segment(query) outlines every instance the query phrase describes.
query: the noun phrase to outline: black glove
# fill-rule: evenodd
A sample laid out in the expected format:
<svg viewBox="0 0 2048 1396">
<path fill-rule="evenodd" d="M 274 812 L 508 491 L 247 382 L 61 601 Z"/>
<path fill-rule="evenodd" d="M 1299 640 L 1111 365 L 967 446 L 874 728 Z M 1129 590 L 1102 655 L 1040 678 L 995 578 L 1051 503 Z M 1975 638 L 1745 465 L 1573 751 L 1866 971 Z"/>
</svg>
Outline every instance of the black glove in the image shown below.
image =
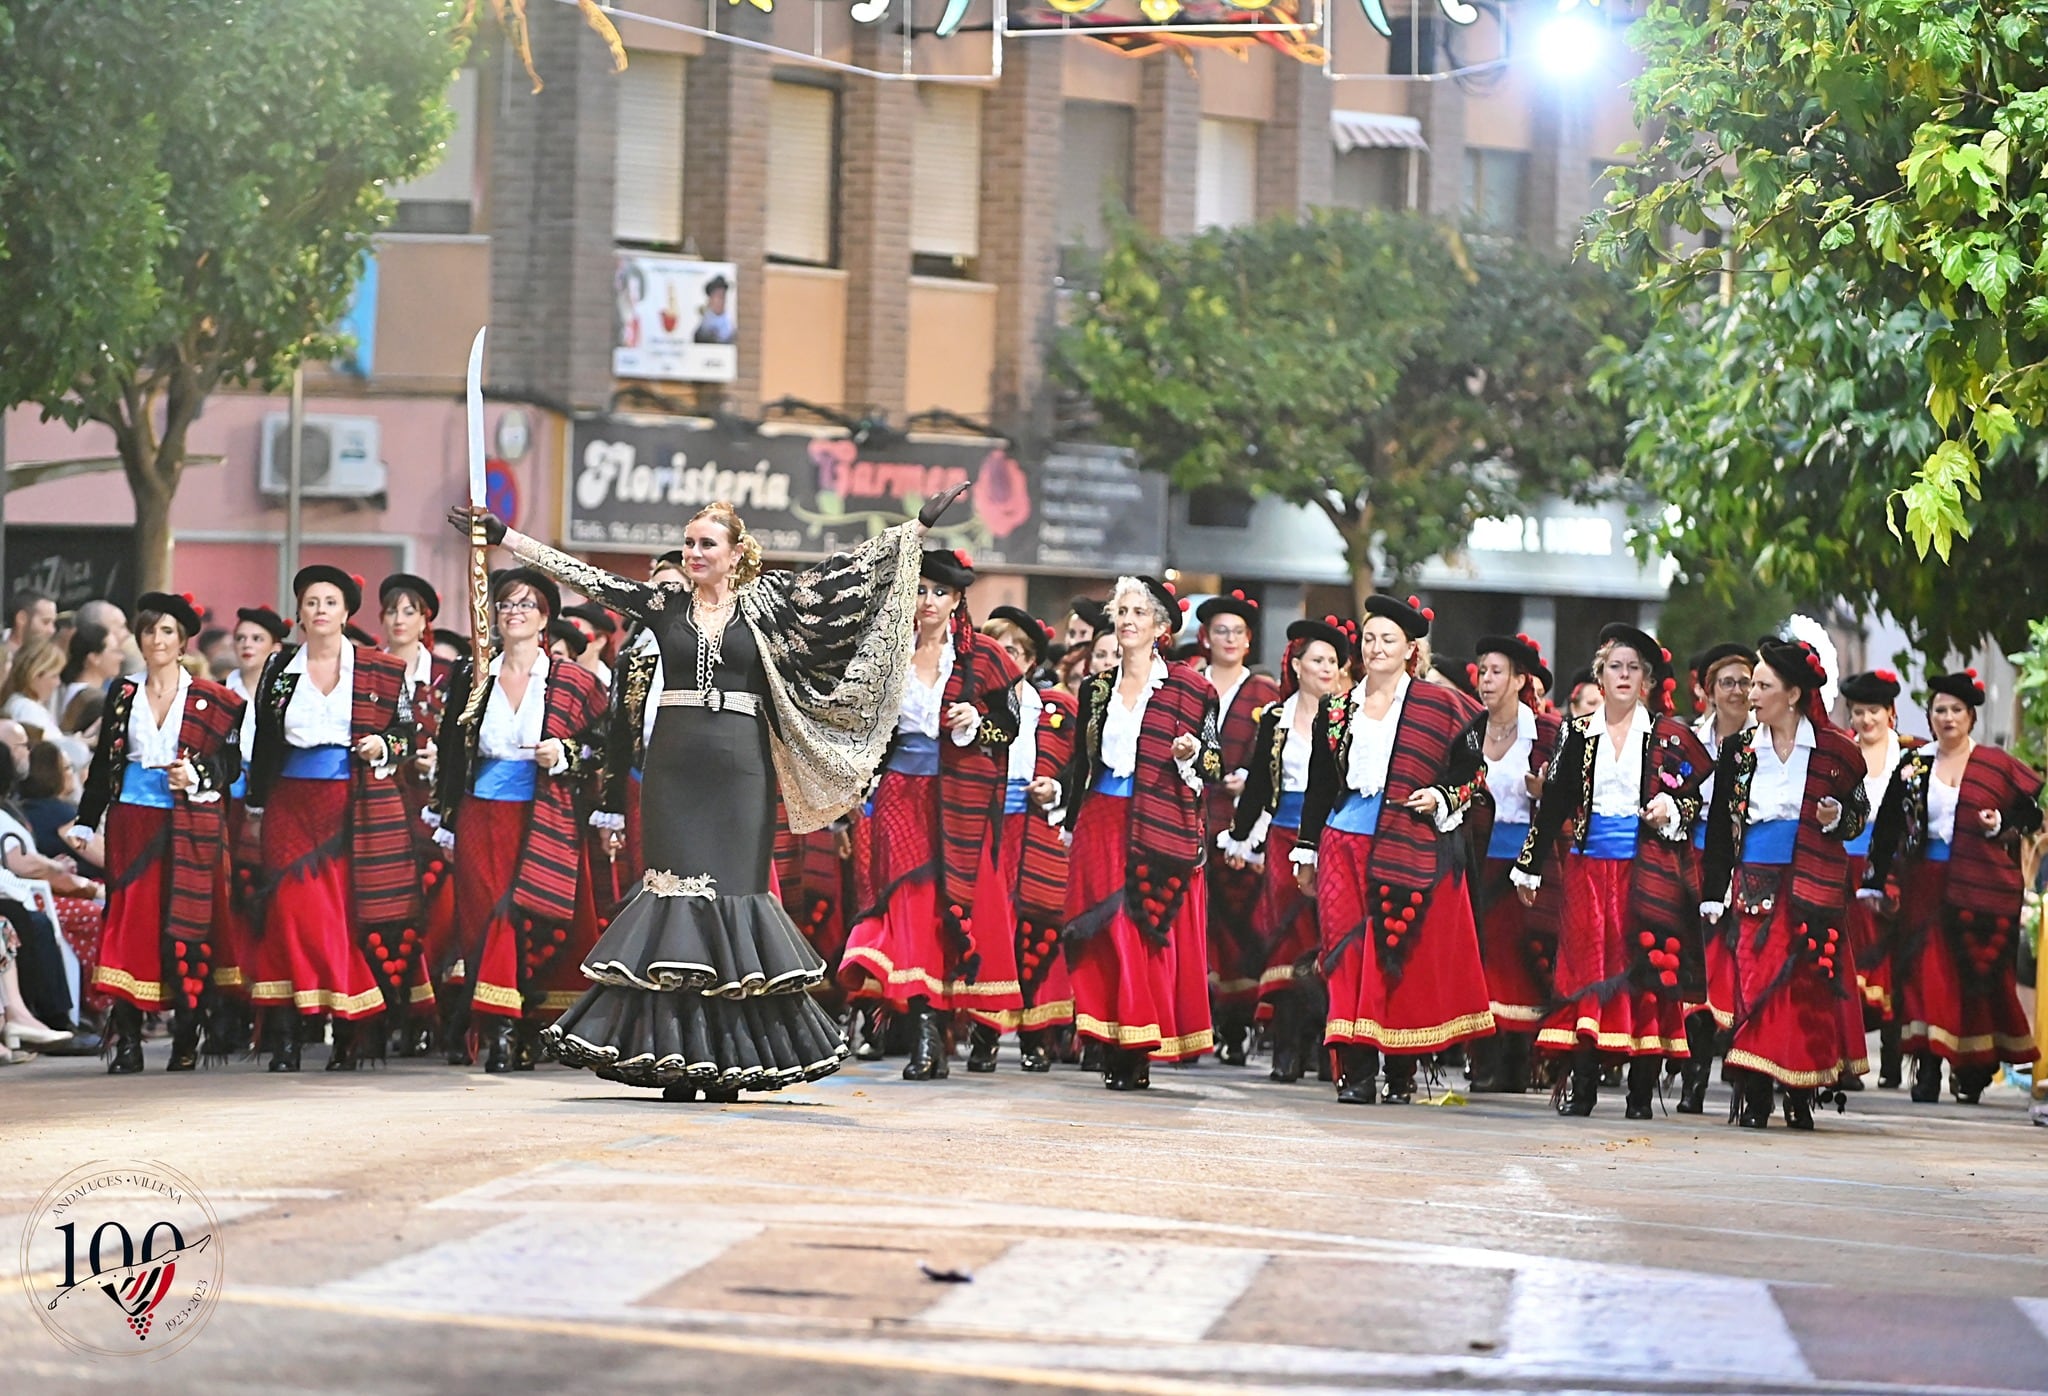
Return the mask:
<svg viewBox="0 0 2048 1396">
<path fill-rule="evenodd" d="M 919 511 L 918 522 L 927 529 L 931 529 L 970 488 L 970 483 L 962 483 L 943 494 L 927 501 Z"/>
<path fill-rule="evenodd" d="M 502 544 L 507 532 L 507 524 L 491 511 L 473 506 L 455 506 L 450 509 L 446 517 L 451 526 L 466 536 L 470 533 L 473 522 L 480 523 L 487 542 L 494 546 Z"/>
</svg>

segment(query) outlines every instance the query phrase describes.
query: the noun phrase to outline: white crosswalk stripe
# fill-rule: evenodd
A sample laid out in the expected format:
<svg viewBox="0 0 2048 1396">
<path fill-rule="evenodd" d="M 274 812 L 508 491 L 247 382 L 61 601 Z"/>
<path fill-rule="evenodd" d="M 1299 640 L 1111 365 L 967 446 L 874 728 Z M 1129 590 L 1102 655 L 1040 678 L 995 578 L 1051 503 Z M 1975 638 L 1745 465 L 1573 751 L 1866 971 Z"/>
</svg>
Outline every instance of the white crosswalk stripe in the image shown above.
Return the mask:
<svg viewBox="0 0 2048 1396">
<path fill-rule="evenodd" d="M 1175 1245 L 1128 1245 L 1053 1239 L 1028 1239 L 1011 1246 L 1004 1255 L 922 1313 L 922 1326 L 992 1332 L 1027 1333 L 1043 1338 L 1197 1342 L 1250 1285 L 1267 1259 L 1262 1251 Z"/>
<path fill-rule="evenodd" d="M 1533 1261 L 1516 1273 L 1507 1325 L 1506 1357 L 1518 1366 L 1580 1371 L 1593 1367 L 1670 1376 L 1689 1374 L 1795 1382 L 1811 1381 L 1814 1377 L 1766 1282 L 1681 1272 Z M 1720 1341 L 1717 1335 L 1737 1335 L 1741 1341 Z"/>
</svg>

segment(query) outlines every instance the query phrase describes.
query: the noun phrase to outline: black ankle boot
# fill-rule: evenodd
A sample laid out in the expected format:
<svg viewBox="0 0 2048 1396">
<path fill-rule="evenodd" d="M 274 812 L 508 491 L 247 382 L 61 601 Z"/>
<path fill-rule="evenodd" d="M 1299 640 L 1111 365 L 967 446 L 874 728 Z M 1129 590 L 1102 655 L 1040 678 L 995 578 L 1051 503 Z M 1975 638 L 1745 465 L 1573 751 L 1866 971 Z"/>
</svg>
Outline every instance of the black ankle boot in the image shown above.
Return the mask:
<svg viewBox="0 0 2048 1396">
<path fill-rule="evenodd" d="M 1788 1129 L 1812 1131 L 1815 1127 L 1812 1109 L 1814 1094 L 1812 1089 L 1787 1088 L 1784 1094 L 1784 1114 Z"/>
<path fill-rule="evenodd" d="M 888 1030 L 887 1013 L 881 1004 L 870 1004 L 858 1010 L 860 1030 L 858 1043 L 853 1054 L 858 1061 L 881 1061 L 885 1054 L 885 1040 Z"/>
<path fill-rule="evenodd" d="M 489 1074 L 509 1074 L 513 1068 L 512 1053 L 512 1022 L 502 1014 L 487 1015 L 488 1024 L 481 1036 L 485 1047 L 484 1071 Z"/>
<path fill-rule="evenodd" d="M 1575 1046 L 1568 1075 L 1556 1099 L 1556 1109 L 1561 1116 L 1590 1117 L 1596 1103 L 1600 1077 L 1600 1064 L 1596 1044 L 1582 1039 Z"/>
<path fill-rule="evenodd" d="M 272 1037 L 273 1049 L 267 1070 L 278 1073 L 298 1073 L 301 1068 L 300 1026 L 296 1014 L 289 1009 L 277 1009 L 268 1014 L 267 1027 Z"/>
<path fill-rule="evenodd" d="M 1533 1040 L 1527 1033 L 1507 1032 L 1498 1035 L 1500 1055 L 1500 1076 L 1503 1093 L 1524 1094 L 1529 1090 L 1531 1075 L 1531 1048 Z"/>
<path fill-rule="evenodd" d="M 1902 1057 L 1899 1026 L 1895 1020 L 1879 1025 L 1880 1049 L 1880 1074 L 1878 1084 L 1881 1088 L 1896 1089 L 1902 1084 Z"/>
<path fill-rule="evenodd" d="M 1149 1088 L 1149 1054 L 1142 1050 L 1112 1048 L 1105 1051 L 1104 1083 L 1106 1088 L 1117 1091 L 1141 1091 Z"/>
<path fill-rule="evenodd" d="M 439 1033 L 447 1064 L 451 1066 L 466 1066 L 474 1064 L 475 1056 L 469 1041 L 471 1014 L 466 994 L 443 1001 L 439 1009 Z"/>
<path fill-rule="evenodd" d="M 166 1071 L 191 1071 L 196 1069 L 198 1064 L 201 1016 L 197 1008 L 182 1008 L 173 1009 L 172 1020 L 171 1052 Z"/>
<path fill-rule="evenodd" d="M 141 1042 L 142 1018 L 140 1010 L 133 1004 L 116 999 L 108 1016 L 107 1038 L 113 1047 L 107 1069 L 109 1074 L 134 1074 L 144 1070 Z"/>
<path fill-rule="evenodd" d="M 533 1010 L 528 1010 L 515 1024 L 512 1035 L 512 1069 L 516 1071 L 534 1071 L 543 1056 L 540 1040 L 540 1019 Z"/>
<path fill-rule="evenodd" d="M 1996 1076 L 1996 1067 L 1987 1065 L 1981 1066 L 1952 1066 L 1950 1072 L 1952 1093 L 1959 1104 L 1978 1105 L 1983 1091 Z"/>
<path fill-rule="evenodd" d="M 1272 1000 L 1273 1012 L 1269 1032 L 1273 1047 L 1273 1063 L 1269 1076 L 1270 1081 L 1292 1083 L 1300 1079 L 1304 1068 L 1302 1048 L 1301 1018 L 1299 998 L 1294 991 L 1288 990 L 1275 995 Z"/>
<path fill-rule="evenodd" d="M 1676 1113 L 1689 1114 L 1703 1114 L 1706 1095 L 1710 1084 L 1717 1026 L 1710 1011 L 1703 1010 L 1690 1015 L 1685 1022 L 1689 1055 L 1681 1069 L 1681 1088 Z"/>
<path fill-rule="evenodd" d="M 901 1075 L 906 1080 L 923 1080 L 942 1079 L 949 1074 L 942 1031 L 938 1016 L 924 997 L 911 999 L 909 1015 L 913 1031 L 913 1038 L 910 1057 Z"/>
<path fill-rule="evenodd" d="M 1052 1071 L 1052 1057 L 1047 1041 L 1047 1034 L 1043 1031 L 1019 1031 L 1020 1069 L 1028 1073 L 1043 1074 Z"/>
<path fill-rule="evenodd" d="M 1775 1081 L 1761 1072 L 1744 1071 L 1736 1083 L 1739 1099 L 1738 1123 L 1742 1128 L 1766 1129 L 1774 1109 Z"/>
<path fill-rule="evenodd" d="M 970 1049 L 965 1069 L 972 1074 L 991 1074 L 996 1071 L 1000 1037 L 999 1030 L 989 1025 L 976 1020 L 970 1029 Z"/>
<path fill-rule="evenodd" d="M 1503 1077 L 1503 1056 L 1505 1041 L 1503 1036 L 1497 1032 L 1493 1035 L 1476 1039 L 1467 1044 L 1468 1088 L 1473 1094 L 1490 1093 L 1504 1093 L 1507 1089 Z"/>
<path fill-rule="evenodd" d="M 1220 1064 L 1236 1067 L 1243 1067 L 1247 1061 L 1246 1042 L 1248 1027 L 1236 1008 L 1218 1008 L 1215 1014 L 1217 1033 L 1217 1058 Z"/>
<path fill-rule="evenodd" d="M 1653 1118 L 1652 1097 L 1663 1060 L 1659 1057 L 1641 1056 L 1631 1060 L 1628 1067 L 1625 1118 L 1633 1120 L 1647 1120 Z"/>
<path fill-rule="evenodd" d="M 1393 1105 L 1406 1105 L 1412 1103 L 1419 1058 L 1411 1055 L 1385 1054 L 1383 1103 Z"/>
<path fill-rule="evenodd" d="M 1338 1078 L 1337 1099 L 1339 1103 L 1365 1105 L 1378 1103 L 1377 1085 L 1378 1055 L 1373 1048 L 1351 1044 L 1337 1046 Z"/>
<path fill-rule="evenodd" d="M 1923 1051 L 1916 1054 L 1914 1076 L 1909 1098 L 1915 1103 L 1937 1103 L 1940 1096 L 1942 1068 L 1941 1059 L 1933 1052 Z"/>
<path fill-rule="evenodd" d="M 325 1070 L 330 1072 L 341 1071 L 353 1071 L 357 1068 L 356 1035 L 358 1030 L 355 1026 L 337 1017 L 332 1024 L 332 1047 Z M 373 1023 L 363 1031 L 376 1030 Z"/>
</svg>

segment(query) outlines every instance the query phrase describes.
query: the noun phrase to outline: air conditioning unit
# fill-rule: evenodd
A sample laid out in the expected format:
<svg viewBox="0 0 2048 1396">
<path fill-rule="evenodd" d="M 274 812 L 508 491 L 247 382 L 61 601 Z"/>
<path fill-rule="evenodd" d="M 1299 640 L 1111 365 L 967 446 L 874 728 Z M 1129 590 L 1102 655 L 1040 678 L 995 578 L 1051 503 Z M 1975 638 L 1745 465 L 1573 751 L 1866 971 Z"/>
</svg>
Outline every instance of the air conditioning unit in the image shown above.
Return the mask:
<svg viewBox="0 0 2048 1396">
<path fill-rule="evenodd" d="M 305 498 L 363 498 L 384 493 L 388 482 L 379 449 L 379 423 L 375 418 L 308 415 L 304 419 L 300 489 Z M 290 452 L 289 414 L 272 412 L 263 419 L 260 464 L 260 490 L 265 496 L 287 495 Z"/>
</svg>

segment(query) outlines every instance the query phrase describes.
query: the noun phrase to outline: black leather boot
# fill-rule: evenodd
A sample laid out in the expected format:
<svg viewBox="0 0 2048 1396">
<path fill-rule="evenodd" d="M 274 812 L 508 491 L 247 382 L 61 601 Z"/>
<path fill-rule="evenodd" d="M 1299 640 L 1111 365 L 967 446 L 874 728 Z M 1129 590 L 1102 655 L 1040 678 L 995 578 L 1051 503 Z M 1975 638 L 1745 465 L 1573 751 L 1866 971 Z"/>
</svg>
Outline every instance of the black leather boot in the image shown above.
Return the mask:
<svg viewBox="0 0 2048 1396">
<path fill-rule="evenodd" d="M 1764 1129 L 1768 1127 L 1772 1112 L 1776 1084 L 1770 1077 L 1756 1071 L 1744 1071 L 1736 1083 L 1741 1098 L 1737 1123 L 1743 1128 Z"/>
<path fill-rule="evenodd" d="M 1365 1105 L 1376 1104 L 1378 1097 L 1377 1086 L 1378 1054 L 1373 1048 L 1345 1043 L 1335 1048 L 1338 1065 L 1337 1101 L 1342 1104 Z"/>
<path fill-rule="evenodd" d="M 1235 1005 L 1218 1007 L 1214 1014 L 1216 1026 L 1217 1058 L 1220 1064 L 1236 1067 L 1245 1066 L 1247 1058 L 1246 1043 L 1249 1026 L 1241 1009 Z"/>
<path fill-rule="evenodd" d="M 1502 1078 L 1502 1036 L 1497 1032 L 1493 1035 L 1476 1039 L 1467 1044 L 1468 1088 L 1473 1094 L 1490 1093 L 1502 1093 L 1505 1089 Z"/>
<path fill-rule="evenodd" d="M 191 1071 L 197 1069 L 201 1026 L 201 1015 L 197 1008 L 180 1008 L 172 1010 L 171 1054 L 166 1066 L 166 1071 Z"/>
<path fill-rule="evenodd" d="M 1149 1054 L 1143 1050 L 1119 1049 L 1108 1049 L 1104 1060 L 1114 1062 L 1113 1069 L 1106 1066 L 1104 1084 L 1109 1089 L 1119 1091 L 1141 1091 L 1149 1088 Z"/>
<path fill-rule="evenodd" d="M 357 1033 L 377 1030 L 374 1020 L 360 1028 L 337 1017 L 332 1024 L 332 1047 L 325 1070 L 330 1072 L 341 1071 L 353 1071 L 357 1069 Z"/>
<path fill-rule="evenodd" d="M 1878 1084 L 1881 1088 L 1896 1089 L 1902 1084 L 1902 1057 L 1899 1026 L 1896 1020 L 1879 1025 L 1880 1049 L 1880 1074 Z"/>
<path fill-rule="evenodd" d="M 1596 1105 L 1600 1076 L 1600 1063 L 1596 1045 L 1591 1041 L 1582 1039 L 1574 1047 L 1569 1073 L 1556 1099 L 1556 1109 L 1561 1116 L 1589 1117 Z"/>
<path fill-rule="evenodd" d="M 913 1037 L 909 1060 L 901 1073 L 904 1080 L 923 1080 L 942 1079 L 949 1074 L 942 1031 L 937 1015 L 931 1008 L 927 999 L 920 997 L 911 1000 L 909 1016 L 913 1032 Z"/>
<path fill-rule="evenodd" d="M 1974 1066 L 1950 1066 L 1951 1090 L 1958 1103 L 1972 1105 L 1979 1104 L 1982 1092 L 1995 1078 L 1997 1067 L 1988 1065 Z"/>
<path fill-rule="evenodd" d="M 273 1048 L 268 1070 L 275 1073 L 298 1073 L 301 1068 L 301 1049 L 298 1016 L 289 1009 L 276 1009 L 267 1014 L 267 1026 L 272 1038 Z"/>
<path fill-rule="evenodd" d="M 516 1071 L 534 1071 L 543 1056 L 540 1040 L 541 1023 L 537 1013 L 530 1009 L 515 1023 L 512 1038 L 513 1055 L 512 1069 Z"/>
<path fill-rule="evenodd" d="M 1531 1074 L 1531 1050 L 1533 1039 L 1528 1033 L 1506 1032 L 1497 1035 L 1500 1052 L 1500 1074 L 1503 1093 L 1524 1094 L 1529 1090 Z"/>
<path fill-rule="evenodd" d="M 1042 1031 L 1019 1031 L 1020 1068 L 1027 1073 L 1042 1074 L 1052 1071 L 1052 1057 L 1047 1041 L 1047 1034 Z"/>
<path fill-rule="evenodd" d="M 1787 1088 L 1784 1094 L 1784 1113 L 1787 1126 L 1795 1130 L 1812 1131 L 1815 1127 L 1812 1109 L 1815 1094 L 1812 1089 Z"/>
<path fill-rule="evenodd" d="M 1940 1096 L 1942 1068 L 1941 1059 L 1933 1052 L 1923 1051 L 1916 1054 L 1914 1076 L 1909 1098 L 1915 1103 L 1937 1103 Z"/>
<path fill-rule="evenodd" d="M 116 999 L 110 1011 L 106 1036 L 112 1047 L 107 1069 L 109 1074 L 139 1074 L 144 1068 L 141 1043 L 142 1017 L 140 1010 L 131 1003 Z"/>
<path fill-rule="evenodd" d="M 970 1049 L 966 1065 L 967 1072 L 974 1074 L 991 1074 L 996 1071 L 1000 1037 L 999 1030 L 989 1025 L 976 1020 L 970 1030 Z"/>
<path fill-rule="evenodd" d="M 1706 1095 L 1710 1084 L 1717 1026 L 1709 1010 L 1691 1014 L 1685 1022 L 1689 1056 L 1681 1068 L 1681 1089 L 1676 1114 L 1703 1114 Z"/>
<path fill-rule="evenodd" d="M 1292 990 L 1285 990 L 1273 996 L 1273 1014 L 1269 1028 L 1273 1049 L 1273 1063 L 1268 1079 L 1276 1082 L 1291 1083 L 1298 1081 L 1303 1073 L 1304 1066 L 1302 1049 L 1301 1008 L 1298 994 Z"/>
<path fill-rule="evenodd" d="M 1385 1055 L 1383 1103 L 1393 1105 L 1406 1105 L 1412 1103 L 1419 1059 L 1412 1055 L 1397 1055 L 1389 1053 Z"/>
<path fill-rule="evenodd" d="M 860 1028 L 859 1040 L 853 1055 L 859 1061 L 881 1061 L 885 1054 L 885 1040 L 887 1033 L 887 1011 L 879 1004 L 869 1004 L 857 1010 Z"/>
<path fill-rule="evenodd" d="M 474 1064 L 475 1056 L 469 1041 L 471 1015 L 467 993 L 452 994 L 441 1002 L 438 1009 L 440 1039 L 447 1064 L 451 1066 L 466 1066 Z"/>
<path fill-rule="evenodd" d="M 508 1074 L 513 1070 L 512 1049 L 512 1020 L 500 1014 L 486 1015 L 487 1024 L 481 1035 L 485 1050 L 484 1071 L 489 1074 Z"/>
<path fill-rule="evenodd" d="M 1627 1088 L 1625 1108 L 1625 1118 L 1633 1120 L 1647 1120 L 1653 1118 L 1652 1098 L 1660 1072 L 1662 1057 L 1640 1056 L 1630 1061 L 1627 1073 Z"/>
</svg>

